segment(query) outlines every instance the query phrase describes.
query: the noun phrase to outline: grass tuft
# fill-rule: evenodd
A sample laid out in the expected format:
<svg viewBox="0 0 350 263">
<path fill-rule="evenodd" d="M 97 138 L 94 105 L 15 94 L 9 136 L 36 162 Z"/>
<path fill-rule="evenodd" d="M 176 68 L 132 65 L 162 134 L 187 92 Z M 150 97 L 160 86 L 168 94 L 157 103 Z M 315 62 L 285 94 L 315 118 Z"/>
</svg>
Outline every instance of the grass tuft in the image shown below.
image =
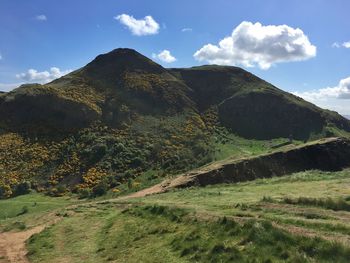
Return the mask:
<svg viewBox="0 0 350 263">
<path fill-rule="evenodd" d="M 290 197 L 284 197 L 283 202 L 287 204 L 299 205 L 314 206 L 332 210 L 337 211 L 350 211 L 350 205 L 345 199 L 341 198 L 336 199 L 330 198 L 318 198 L 300 197 L 296 199 L 288 198 Z"/>
</svg>

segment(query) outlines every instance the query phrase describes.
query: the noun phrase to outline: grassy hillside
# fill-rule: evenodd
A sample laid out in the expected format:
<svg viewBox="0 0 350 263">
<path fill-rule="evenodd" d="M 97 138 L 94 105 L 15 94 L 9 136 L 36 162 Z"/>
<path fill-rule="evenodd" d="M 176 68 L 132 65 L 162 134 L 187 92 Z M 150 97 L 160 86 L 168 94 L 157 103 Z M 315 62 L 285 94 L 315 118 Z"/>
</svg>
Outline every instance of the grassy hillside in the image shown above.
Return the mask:
<svg viewBox="0 0 350 263">
<path fill-rule="evenodd" d="M 104 194 L 109 188 L 119 192 L 128 191 L 136 185 L 143 184 L 145 175 L 152 170 L 152 180 L 157 181 L 232 155 L 245 156 L 267 152 L 279 142 L 285 142 L 292 137 L 298 143 L 330 136 L 349 136 L 350 122 L 334 112 L 325 111 L 277 88 L 242 69 L 233 67 L 207 66 L 184 69 L 166 69 L 132 49 L 116 49 L 106 54 L 100 55 L 84 67 L 45 85 L 34 84 L 24 85 L 11 92 L 0 95 L 0 188 L 0 199 L 28 192 L 31 188 L 57 197 L 73 191 L 83 196 L 96 196 Z"/>
<path fill-rule="evenodd" d="M 220 129 L 211 133 L 205 133 L 198 127 L 202 124 L 195 116 L 187 115 L 160 120 L 151 116 L 140 119 L 129 127 L 122 131 L 96 126 L 84 129 L 78 133 L 71 136 L 49 140 L 45 138 L 30 138 L 14 133 L 5 133 L 1 135 L 0 148 L 0 157 L 3 161 L 0 165 L 0 193 L 5 197 L 26 193 L 29 186 L 39 192 L 43 191 L 55 196 L 61 196 L 71 190 L 84 196 L 96 194 L 102 188 L 102 193 L 111 187 L 119 194 L 136 190 L 162 180 L 167 177 L 204 165 L 211 162 L 228 158 L 240 158 L 265 153 L 287 142 L 287 139 L 277 139 L 268 141 L 248 140 L 232 135 L 224 129 Z M 151 175 L 147 172 L 152 171 Z"/>
<path fill-rule="evenodd" d="M 350 170 L 337 172 L 310 171 L 279 178 L 263 179 L 230 185 L 219 185 L 202 188 L 185 189 L 139 199 L 109 200 L 98 203 L 93 202 L 62 208 L 55 213 L 62 215 L 61 220 L 28 240 L 29 257 L 32 262 L 117 262 L 210 262 L 214 261 L 263 262 L 347 262 L 350 255 L 349 225 L 350 209 L 350 190 L 344 186 L 350 184 Z M 9 199 L 4 207 L 6 211 L 11 203 L 24 205 L 24 199 Z M 26 224 L 26 218 L 19 216 Z M 39 195 L 31 198 L 41 198 Z"/>
</svg>

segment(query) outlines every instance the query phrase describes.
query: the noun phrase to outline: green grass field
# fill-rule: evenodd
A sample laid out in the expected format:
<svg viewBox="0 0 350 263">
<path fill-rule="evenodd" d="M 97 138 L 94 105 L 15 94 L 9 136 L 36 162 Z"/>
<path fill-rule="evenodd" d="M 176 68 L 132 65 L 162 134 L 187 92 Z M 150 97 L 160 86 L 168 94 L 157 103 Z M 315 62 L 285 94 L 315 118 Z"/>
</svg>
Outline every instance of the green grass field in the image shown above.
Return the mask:
<svg viewBox="0 0 350 263">
<path fill-rule="evenodd" d="M 265 197 L 270 197 L 276 199 L 281 199 L 284 197 L 298 197 L 303 196 L 320 198 L 325 197 L 339 198 L 340 197 L 350 196 L 350 188 L 345 186 L 350 185 L 350 170 L 348 169 L 343 171 L 334 173 L 328 172 L 311 171 L 293 174 L 289 176 L 277 177 L 266 179 L 258 179 L 254 181 L 234 184 L 208 186 L 203 188 L 191 188 L 175 191 L 160 195 L 156 195 L 133 201 L 140 202 L 163 205 L 173 205 L 189 207 L 198 210 L 202 210 L 216 212 L 223 214 L 232 212 L 232 207 L 242 203 L 247 205 L 257 203 Z"/>
<path fill-rule="evenodd" d="M 21 218 L 25 222 L 31 218 L 39 218 L 53 210 L 65 215 L 60 221 L 28 240 L 29 259 L 33 262 L 350 262 L 350 168 L 339 172 L 308 171 L 278 178 L 263 179 L 230 185 L 218 185 L 201 188 L 190 188 L 137 199 L 113 199 L 96 202 L 92 200 L 78 204 L 72 199 L 45 197 L 37 194 L 0 201 L 1 212 L 13 215 L 12 222 Z M 24 204 L 29 206 L 28 214 L 16 216 Z M 36 201 L 38 208 L 29 208 Z M 1 219 L 1 224 L 10 219 Z"/>
<path fill-rule="evenodd" d="M 82 209 L 76 216 L 69 218 L 39 234 L 31 238 L 28 243 L 30 259 L 34 262 L 191 262 L 250 262 L 254 259 L 258 262 L 274 262 L 278 261 L 303 262 L 308 260 L 346 262 L 350 254 L 350 249 L 338 244 L 318 239 L 294 235 L 275 227 L 268 221 L 258 221 L 254 219 L 241 223 L 226 218 L 218 219 L 211 219 L 197 218 L 196 214 L 185 209 L 171 208 L 160 206 L 140 206 L 127 209 L 107 204 L 104 208 Z M 89 227 L 88 229 L 81 224 L 83 220 Z"/>
<path fill-rule="evenodd" d="M 47 214 L 51 212 L 69 205 L 77 201 L 74 200 L 69 197 L 61 197 L 55 198 L 42 195 L 43 194 L 31 193 L 33 194 L 24 195 L 9 199 L 5 200 L 0 200 L 0 231 L 7 231 L 15 229 L 20 229 L 22 230 L 29 227 L 45 223 L 45 218 Z"/>
</svg>

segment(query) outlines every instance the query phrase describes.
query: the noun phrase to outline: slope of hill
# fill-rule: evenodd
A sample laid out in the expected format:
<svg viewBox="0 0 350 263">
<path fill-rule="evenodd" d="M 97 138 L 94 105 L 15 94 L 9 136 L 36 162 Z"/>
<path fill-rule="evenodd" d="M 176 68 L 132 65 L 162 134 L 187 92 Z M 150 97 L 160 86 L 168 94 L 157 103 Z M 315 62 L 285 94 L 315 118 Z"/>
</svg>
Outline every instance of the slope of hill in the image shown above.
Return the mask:
<svg viewBox="0 0 350 263">
<path fill-rule="evenodd" d="M 10 92 L 0 94 L 0 196 L 6 197 L 26 192 L 29 186 L 39 191 L 47 191 L 53 195 L 61 195 L 69 190 L 79 192 L 84 196 L 104 193 L 109 188 L 115 188 L 118 192 L 120 184 L 127 185 L 138 183 L 137 178 L 145 174 L 158 181 L 165 175 L 176 174 L 205 164 L 214 160 L 226 157 L 234 152 L 249 154 L 267 152 L 273 144 L 269 140 L 276 141 L 291 137 L 302 141 L 334 135 L 347 135 L 350 130 L 350 122 L 336 113 L 323 110 L 277 88 L 240 68 L 216 66 L 206 66 L 187 69 L 166 69 L 132 49 L 116 49 L 106 54 L 100 55 L 84 67 L 45 85 L 34 84 L 24 85 Z"/>
<path fill-rule="evenodd" d="M 120 199 L 84 202 L 65 198 L 55 198 L 34 194 L 0 201 L 0 230 L 13 230 L 10 232 L 0 233 L 0 262 L 28 262 L 26 255 L 31 262 L 88 262 L 237 262 L 250 262 L 254 260 L 260 262 L 348 262 L 350 251 L 349 231 L 350 227 L 350 190 L 344 186 L 350 184 L 350 169 L 338 172 L 307 171 L 287 176 L 256 180 L 244 183 L 217 185 L 199 188 L 181 189 L 162 194 L 135 199 Z M 43 228 L 47 226 L 42 232 L 34 235 L 24 245 L 25 237 Z M 15 239 L 10 247 L 6 241 L 10 238 Z M 23 214 L 23 206 L 27 207 L 27 212 Z"/>
<path fill-rule="evenodd" d="M 185 69 L 173 69 L 171 70 L 175 75 L 184 80 L 187 85 L 194 90 L 194 95 L 193 99 L 197 104 L 200 110 L 206 110 L 213 106 L 218 108 L 218 114 L 221 124 L 225 126 L 241 136 L 248 138 L 269 139 L 279 137 L 291 137 L 301 139 L 306 139 L 310 137 L 310 134 L 317 134 L 322 133 L 325 127 L 330 124 L 350 132 L 350 125 L 348 121 L 335 112 L 325 111 L 302 99 L 281 90 L 263 80 L 240 68 L 225 66 L 202 66 Z"/>
</svg>

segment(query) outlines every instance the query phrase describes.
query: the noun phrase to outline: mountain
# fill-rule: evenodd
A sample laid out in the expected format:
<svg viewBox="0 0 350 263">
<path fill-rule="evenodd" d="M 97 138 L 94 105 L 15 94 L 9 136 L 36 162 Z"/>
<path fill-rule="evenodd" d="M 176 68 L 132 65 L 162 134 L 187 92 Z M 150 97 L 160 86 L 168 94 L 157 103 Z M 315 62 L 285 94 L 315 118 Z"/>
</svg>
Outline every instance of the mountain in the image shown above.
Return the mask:
<svg viewBox="0 0 350 263">
<path fill-rule="evenodd" d="M 350 130 L 349 122 L 335 112 L 324 111 L 312 104 L 279 89 L 246 71 L 240 68 L 224 66 L 205 66 L 186 69 L 165 69 L 151 60 L 131 49 L 117 49 L 106 54 L 97 56 L 94 60 L 82 68 L 50 83 L 45 85 L 34 84 L 24 85 L 7 94 L 1 94 L 0 115 L 2 119 L 2 125 L 16 131 L 36 132 L 47 131 L 72 131 L 88 126 L 95 121 L 101 121 L 111 126 L 116 127 L 124 121 L 126 117 L 122 109 L 126 107 L 135 113 L 145 115 L 156 115 L 173 114 L 187 110 L 202 113 L 214 108 L 218 111 L 219 120 L 223 125 L 239 135 L 248 138 L 267 139 L 292 136 L 298 139 L 306 139 L 313 133 L 320 133 L 329 124 L 341 129 Z"/>
<path fill-rule="evenodd" d="M 150 173 L 153 179 L 168 174 L 175 174 L 207 163 L 235 151 L 249 152 L 231 139 L 276 140 L 280 138 L 292 138 L 305 141 L 312 139 L 337 135 L 347 135 L 350 130 L 350 122 L 335 112 L 325 111 L 295 96 L 285 92 L 244 70 L 236 67 L 210 65 L 183 69 L 166 69 L 132 49 L 116 49 L 106 54 L 100 55 L 84 67 L 44 85 L 36 84 L 27 84 L 7 93 L 0 93 L 0 196 L 5 197 L 18 194 L 29 184 L 38 191 L 47 191 L 55 196 L 69 190 L 89 195 L 99 193 L 104 189 L 126 184 Z M 260 142 L 264 147 L 270 143 Z"/>
<path fill-rule="evenodd" d="M 350 120 L 350 115 L 344 115 L 345 118 L 349 120 Z"/>
</svg>

